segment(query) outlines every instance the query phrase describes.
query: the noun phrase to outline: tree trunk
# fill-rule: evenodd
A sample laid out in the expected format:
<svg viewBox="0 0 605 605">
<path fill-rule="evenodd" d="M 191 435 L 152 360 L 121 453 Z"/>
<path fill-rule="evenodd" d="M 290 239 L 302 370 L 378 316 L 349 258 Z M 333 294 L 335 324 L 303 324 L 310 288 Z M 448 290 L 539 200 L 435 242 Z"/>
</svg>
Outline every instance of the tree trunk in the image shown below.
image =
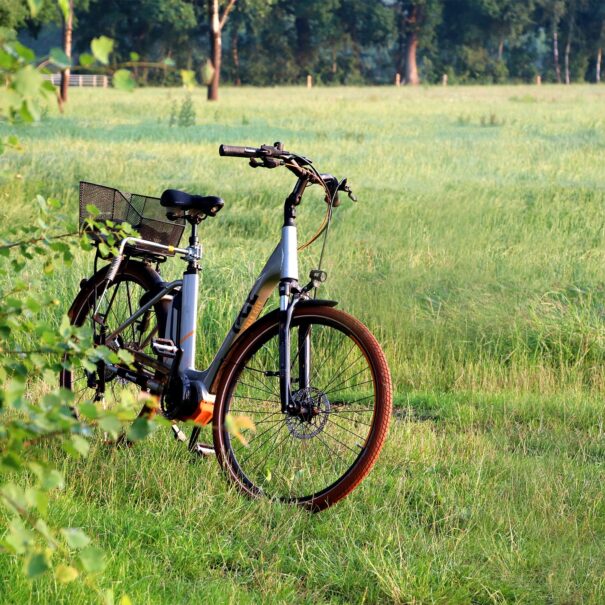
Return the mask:
<svg viewBox="0 0 605 605">
<path fill-rule="evenodd" d="M 210 40 L 210 59 L 214 72 L 211 80 L 208 85 L 207 92 L 207 98 L 210 102 L 218 100 L 218 95 L 222 54 L 222 40 L 219 16 L 219 11 L 218 0 L 208 0 L 210 28 L 209 32 Z"/>
<path fill-rule="evenodd" d="M 238 44 L 239 46 L 239 38 L 238 31 L 234 31 L 232 39 L 232 58 L 234 66 L 234 83 L 236 87 L 241 85 L 240 71 L 239 52 Z"/>
<path fill-rule="evenodd" d="M 498 60 L 499 62 L 502 61 L 503 57 L 504 42 L 504 38 L 501 37 L 499 41 L 498 50 Z"/>
<path fill-rule="evenodd" d="M 406 16 L 405 18 L 406 13 L 404 9 L 405 5 L 405 2 L 400 2 L 397 19 L 397 49 L 395 69 L 396 73 L 404 73 L 406 61 Z"/>
<path fill-rule="evenodd" d="M 573 19 L 570 23 L 569 28 L 565 50 L 564 64 L 565 66 L 565 82 L 568 86 L 571 82 L 569 61 L 570 57 L 571 46 L 573 27 Z"/>
<path fill-rule="evenodd" d="M 406 52 L 405 83 L 409 85 L 418 85 L 420 81 L 417 68 L 417 55 L 418 37 L 416 32 L 410 32 L 407 37 Z"/>
<path fill-rule="evenodd" d="M 67 18 L 64 22 L 63 35 L 63 39 L 64 53 L 70 60 L 72 55 L 72 42 L 73 20 L 73 0 L 70 0 L 68 14 Z M 60 94 L 59 94 L 62 105 L 67 101 L 70 73 L 70 69 L 66 67 L 61 73 Z"/>
<path fill-rule="evenodd" d="M 298 65 L 302 73 L 307 74 L 311 67 L 311 62 L 313 49 L 311 39 L 311 26 L 308 18 L 302 17 L 296 17 L 295 23 L 297 46 L 296 56 Z"/>
<path fill-rule="evenodd" d="M 600 83 L 601 75 L 602 52 L 602 47 L 601 46 L 598 50 L 597 54 L 596 67 L 596 83 Z"/>
<path fill-rule="evenodd" d="M 556 23 L 553 27 L 553 60 L 554 64 L 557 83 L 561 83 L 561 73 L 559 61 L 558 40 L 558 33 L 557 26 Z"/>
</svg>

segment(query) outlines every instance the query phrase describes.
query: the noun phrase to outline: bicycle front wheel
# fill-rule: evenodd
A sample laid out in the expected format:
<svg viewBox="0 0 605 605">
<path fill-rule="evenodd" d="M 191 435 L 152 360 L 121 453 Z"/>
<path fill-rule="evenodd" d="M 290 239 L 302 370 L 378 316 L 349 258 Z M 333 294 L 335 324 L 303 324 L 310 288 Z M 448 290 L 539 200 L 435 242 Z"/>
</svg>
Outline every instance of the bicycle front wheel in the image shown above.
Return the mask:
<svg viewBox="0 0 605 605">
<path fill-rule="evenodd" d="M 282 413 L 279 392 L 279 356 L 278 319 L 276 314 L 270 314 L 258 321 L 240 337 L 226 360 L 217 398 L 213 421 L 214 443 L 218 459 L 232 481 L 245 493 L 303 505 L 315 511 L 325 509 L 349 494 L 371 470 L 384 443 L 392 410 L 392 387 L 388 365 L 378 342 L 365 326 L 353 317 L 337 309 L 320 305 L 295 309 L 291 325 L 291 381 L 292 399 L 296 404 L 296 413 Z M 255 432 L 243 438 L 238 428 L 252 424 Z"/>
</svg>

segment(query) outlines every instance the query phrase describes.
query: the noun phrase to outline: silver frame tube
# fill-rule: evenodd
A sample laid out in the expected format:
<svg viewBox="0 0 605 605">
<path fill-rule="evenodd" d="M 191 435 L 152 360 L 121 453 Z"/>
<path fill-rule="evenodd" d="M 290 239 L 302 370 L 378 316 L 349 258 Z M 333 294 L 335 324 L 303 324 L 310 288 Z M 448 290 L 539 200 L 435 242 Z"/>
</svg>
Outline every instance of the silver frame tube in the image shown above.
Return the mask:
<svg viewBox="0 0 605 605">
<path fill-rule="evenodd" d="M 179 287 L 182 289 L 182 304 L 180 322 L 181 343 L 176 343 L 184 349 L 179 368 L 179 373 L 186 374 L 189 378 L 200 382 L 205 398 L 211 401 L 215 398 L 209 391 L 223 361 L 234 342 L 258 317 L 281 279 L 298 281 L 298 265 L 297 232 L 295 226 L 283 226 L 280 241 L 270 256 L 251 289 L 240 311 L 208 368 L 202 371 L 195 370 L 196 337 L 198 313 L 199 274 L 184 274 L 183 279 L 170 282 L 148 302 L 140 308 L 108 337 L 110 341 L 135 321 L 162 298 Z M 121 241 L 120 252 L 124 251 L 127 241 L 148 244 L 155 243 L 132 238 Z M 171 251 L 188 255 L 189 250 L 172 247 Z M 165 246 L 154 244 L 160 249 L 169 249 Z"/>
</svg>

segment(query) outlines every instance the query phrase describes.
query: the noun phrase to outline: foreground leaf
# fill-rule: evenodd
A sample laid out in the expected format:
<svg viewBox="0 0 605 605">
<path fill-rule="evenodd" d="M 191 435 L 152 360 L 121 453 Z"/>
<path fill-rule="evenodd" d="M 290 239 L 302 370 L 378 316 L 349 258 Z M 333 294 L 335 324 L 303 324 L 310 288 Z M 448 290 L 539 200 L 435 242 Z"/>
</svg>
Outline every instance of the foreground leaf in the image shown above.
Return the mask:
<svg viewBox="0 0 605 605">
<path fill-rule="evenodd" d="M 90 573 L 101 572 L 105 567 L 104 555 L 101 550 L 93 546 L 89 546 L 81 551 L 79 554 L 79 559 L 85 571 Z"/>
<path fill-rule="evenodd" d="M 103 64 L 107 65 L 109 62 L 109 54 L 113 51 L 114 42 L 112 39 L 105 36 L 101 36 L 98 38 L 94 38 L 91 43 L 91 47 L 92 53 L 97 60 Z"/>
<path fill-rule="evenodd" d="M 61 533 L 65 539 L 69 547 L 73 549 L 81 549 L 89 545 L 91 540 L 81 529 L 75 528 L 62 528 Z"/>
<path fill-rule="evenodd" d="M 78 577 L 79 573 L 74 567 L 69 566 L 61 564 L 56 568 L 55 572 L 55 576 L 59 582 L 66 584 L 72 582 Z"/>
<path fill-rule="evenodd" d="M 35 553 L 27 560 L 25 570 L 27 576 L 32 579 L 36 578 L 45 573 L 50 567 L 48 561 L 47 557 L 45 553 Z"/>
<path fill-rule="evenodd" d="M 136 86 L 136 83 L 130 71 L 123 69 L 119 69 L 114 73 L 112 81 L 115 88 L 121 90 L 129 92 L 133 91 Z"/>
</svg>

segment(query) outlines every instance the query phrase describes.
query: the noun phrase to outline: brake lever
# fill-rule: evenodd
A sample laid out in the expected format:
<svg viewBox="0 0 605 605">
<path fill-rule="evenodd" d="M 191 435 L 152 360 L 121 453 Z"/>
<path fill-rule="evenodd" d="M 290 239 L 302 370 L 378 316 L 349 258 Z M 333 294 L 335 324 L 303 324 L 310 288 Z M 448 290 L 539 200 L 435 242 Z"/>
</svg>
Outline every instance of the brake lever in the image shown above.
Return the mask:
<svg viewBox="0 0 605 605">
<path fill-rule="evenodd" d="M 278 167 L 282 164 L 282 160 L 280 159 L 270 157 L 266 155 L 260 162 L 254 158 L 250 158 L 249 164 L 252 168 L 256 168 L 261 167 L 270 169 Z"/>
<path fill-rule="evenodd" d="M 350 200 L 357 203 L 357 197 L 353 194 L 352 190 L 349 185 L 348 187 L 347 180 L 348 179 L 344 179 L 342 183 L 340 185 L 338 190 L 346 192 Z"/>
</svg>

